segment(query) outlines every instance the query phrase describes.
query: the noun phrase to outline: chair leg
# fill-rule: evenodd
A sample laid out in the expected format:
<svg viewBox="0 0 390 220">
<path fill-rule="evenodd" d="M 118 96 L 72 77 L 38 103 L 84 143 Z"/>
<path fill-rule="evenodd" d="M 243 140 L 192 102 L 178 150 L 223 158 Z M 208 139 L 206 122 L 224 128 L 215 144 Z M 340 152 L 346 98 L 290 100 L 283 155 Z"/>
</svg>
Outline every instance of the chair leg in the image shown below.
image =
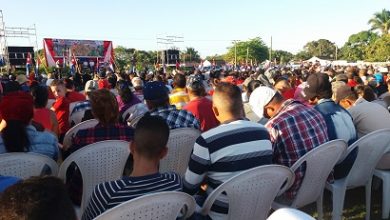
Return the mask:
<svg viewBox="0 0 390 220">
<path fill-rule="evenodd" d="M 366 215 L 365 219 L 368 220 L 370 219 L 371 201 L 371 189 L 372 183 L 372 179 L 371 177 L 365 187 L 365 191 L 366 207 Z"/>
<path fill-rule="evenodd" d="M 346 190 L 346 186 L 342 185 L 342 186 L 333 187 L 332 195 L 333 205 L 332 216 L 332 220 L 341 220 L 342 216 L 344 202 Z"/>
<path fill-rule="evenodd" d="M 323 192 L 322 192 L 317 200 L 316 204 L 317 204 L 318 220 L 322 220 L 323 218 Z"/>
<path fill-rule="evenodd" d="M 390 177 L 388 174 L 387 176 L 383 176 L 382 180 L 383 182 L 382 187 L 383 185 L 382 200 L 382 219 L 386 219 L 389 217 L 390 213 Z"/>
</svg>

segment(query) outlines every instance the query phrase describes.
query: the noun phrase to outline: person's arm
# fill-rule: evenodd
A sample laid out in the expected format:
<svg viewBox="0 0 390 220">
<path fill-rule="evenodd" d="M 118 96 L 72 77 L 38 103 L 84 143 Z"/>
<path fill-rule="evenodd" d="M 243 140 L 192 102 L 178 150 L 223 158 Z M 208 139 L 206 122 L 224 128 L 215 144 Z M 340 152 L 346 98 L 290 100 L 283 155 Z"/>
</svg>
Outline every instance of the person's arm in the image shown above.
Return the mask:
<svg viewBox="0 0 390 220">
<path fill-rule="evenodd" d="M 196 194 L 199 190 L 208 170 L 210 162 L 210 155 L 207 147 L 205 146 L 206 144 L 202 136 L 200 136 L 196 141 L 189 163 L 187 170 L 184 177 L 183 191 L 191 195 Z"/>
<path fill-rule="evenodd" d="M 51 131 L 58 136 L 59 134 L 59 126 L 58 121 L 54 112 L 52 111 L 50 111 L 50 117 L 51 127 Z"/>
</svg>

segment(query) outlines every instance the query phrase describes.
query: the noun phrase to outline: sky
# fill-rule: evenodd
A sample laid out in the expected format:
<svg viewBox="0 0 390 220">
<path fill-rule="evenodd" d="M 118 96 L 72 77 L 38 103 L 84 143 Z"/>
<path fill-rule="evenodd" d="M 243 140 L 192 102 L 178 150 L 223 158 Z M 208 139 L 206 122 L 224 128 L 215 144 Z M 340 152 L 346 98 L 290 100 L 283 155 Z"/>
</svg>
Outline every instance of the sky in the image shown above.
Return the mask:
<svg viewBox="0 0 390 220">
<path fill-rule="evenodd" d="M 3 19 L 6 27 L 31 27 L 36 24 L 38 47 L 42 49 L 42 38 L 82 39 L 95 40 L 111 40 L 115 46 L 121 46 L 143 50 L 156 50 L 167 49 L 170 45 L 159 43 L 167 41 L 156 39 L 168 36 L 177 36 L 177 42 L 173 45 L 183 50 L 187 47 L 194 47 L 203 56 L 227 53 L 227 48 L 233 45 L 233 40 L 239 40 L 243 41 L 260 36 L 268 47 L 271 43 L 271 35 L 273 49 L 287 50 L 293 53 L 299 52 L 307 42 L 324 38 L 336 43 L 340 48 L 347 40 L 350 35 L 370 28 L 367 22 L 374 14 L 385 8 L 390 11 L 390 0 L 295 0 L 276 0 L 272 1 L 252 0 L 198 0 L 194 1 L 180 0 L 118 0 L 104 1 L 76 0 L 58 1 L 38 0 L 30 1 L 0 0 L 0 9 L 3 13 Z M 15 45 L 26 46 L 35 44 L 35 39 L 7 38 L 8 46 Z"/>
</svg>

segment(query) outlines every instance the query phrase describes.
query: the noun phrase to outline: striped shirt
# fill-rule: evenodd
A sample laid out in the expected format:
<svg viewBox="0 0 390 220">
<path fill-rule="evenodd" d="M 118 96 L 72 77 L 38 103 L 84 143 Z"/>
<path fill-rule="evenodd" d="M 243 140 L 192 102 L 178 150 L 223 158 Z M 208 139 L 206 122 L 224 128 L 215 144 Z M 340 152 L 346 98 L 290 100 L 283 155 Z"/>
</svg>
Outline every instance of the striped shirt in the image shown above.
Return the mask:
<svg viewBox="0 0 390 220">
<path fill-rule="evenodd" d="M 262 125 L 252 122 L 244 120 L 237 120 L 235 121 L 227 122 L 202 134 L 196 141 L 191 157 L 188 168 L 185 174 L 184 183 L 184 191 L 192 195 L 196 194 L 200 189 L 200 185 L 204 183 L 203 180 L 207 183 L 207 195 L 209 195 L 214 189 L 227 180 L 243 171 L 247 170 L 251 168 L 272 163 L 272 148 L 268 131 Z M 217 215 L 226 214 L 228 210 L 227 199 L 221 195 L 211 209 L 210 217 Z"/>
<path fill-rule="evenodd" d="M 82 217 L 82 220 L 86 220 L 93 219 L 107 210 L 112 208 L 122 203 L 147 194 L 166 191 L 182 191 L 182 184 L 180 176 L 174 173 L 158 173 L 139 177 L 124 177 L 119 180 L 101 183 L 96 186 L 92 194 L 87 207 Z"/>
<path fill-rule="evenodd" d="M 328 141 L 327 128 L 324 118 L 317 110 L 308 107 L 298 101 L 290 99 L 283 103 L 277 114 L 272 117 L 265 125 L 270 133 L 273 151 L 273 157 L 274 163 L 290 167 L 301 157 L 312 149 Z M 295 179 L 293 185 L 286 192 L 286 196 L 290 199 L 294 198 L 302 182 L 305 171 L 305 166 L 301 166 L 295 173 Z"/>
</svg>

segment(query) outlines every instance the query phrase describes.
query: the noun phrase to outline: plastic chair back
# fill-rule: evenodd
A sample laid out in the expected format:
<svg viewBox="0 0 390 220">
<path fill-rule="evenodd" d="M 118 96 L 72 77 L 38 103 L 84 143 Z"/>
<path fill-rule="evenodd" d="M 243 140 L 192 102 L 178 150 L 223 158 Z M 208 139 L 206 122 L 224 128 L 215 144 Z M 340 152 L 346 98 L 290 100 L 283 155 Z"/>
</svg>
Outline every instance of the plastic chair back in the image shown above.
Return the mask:
<svg viewBox="0 0 390 220">
<path fill-rule="evenodd" d="M 209 214 L 212 205 L 217 198 L 223 200 L 228 200 L 229 208 L 227 219 L 265 219 L 268 215 L 272 203 L 283 185 L 288 188 L 292 183 L 295 176 L 292 170 L 287 167 L 279 165 L 266 165 L 257 167 L 243 172 L 229 179 L 214 190 L 207 198 L 200 213 L 205 216 Z M 227 195 L 220 195 L 225 191 Z"/>
<path fill-rule="evenodd" d="M 136 104 L 127 109 L 126 111 L 122 113 L 121 118 L 122 116 L 123 121 L 126 121 L 128 126 L 135 128 L 136 125 L 140 118 L 142 118 L 145 113 L 148 112 L 148 109 L 146 105 L 142 103 L 137 103 L 139 104 Z"/>
<path fill-rule="evenodd" d="M 328 177 L 331 172 L 339 159 L 346 151 L 347 147 L 347 143 L 343 140 L 340 139 L 327 142 L 313 149 L 307 153 L 296 162 L 291 168 L 294 172 L 304 163 L 306 163 L 306 169 L 303 181 L 291 206 L 295 208 L 299 208 L 314 202 L 322 195 L 325 184 Z"/>
<path fill-rule="evenodd" d="M 267 219 L 268 220 L 314 220 L 316 219 L 307 214 L 299 210 L 290 208 L 281 208 L 272 213 Z"/>
<path fill-rule="evenodd" d="M 14 152 L 12 153 L 8 153 L 0 154 L 0 175 L 9 176 L 20 177 L 18 178 L 26 179 L 32 176 L 40 176 L 44 170 L 47 165 L 51 171 L 51 175 L 57 176 L 58 170 L 58 166 L 56 162 L 52 159 L 44 155 L 34 153 Z"/>
<path fill-rule="evenodd" d="M 98 120 L 94 119 L 90 119 L 75 125 L 75 126 L 69 129 L 66 133 L 64 137 L 63 144 L 63 149 L 68 149 L 72 144 L 72 139 L 76 134 L 79 130 L 90 128 L 96 126 L 99 122 Z"/>
<path fill-rule="evenodd" d="M 195 201 L 192 196 L 182 192 L 162 192 L 160 193 L 155 193 L 139 197 L 129 201 L 121 204 L 113 208 L 108 210 L 94 219 L 99 220 L 111 219 L 126 220 L 137 220 L 141 219 L 156 220 L 160 219 L 169 220 L 176 220 L 184 206 L 186 211 L 183 217 L 186 218 L 190 216 L 194 212 L 195 208 Z"/>
<path fill-rule="evenodd" d="M 66 172 L 71 163 L 74 162 L 78 167 L 82 176 L 83 182 L 83 192 L 81 206 L 81 212 L 83 212 L 86 207 L 95 186 L 100 183 L 119 179 L 122 175 L 127 160 L 130 153 L 129 142 L 118 140 L 107 140 L 85 146 L 71 154 L 60 166 L 58 177 L 66 181 Z"/>
<path fill-rule="evenodd" d="M 160 166 L 159 168 L 160 172 L 175 172 L 182 176 L 183 176 L 188 166 L 192 150 L 196 140 L 200 135 L 200 131 L 196 129 L 192 128 L 178 128 L 176 129 L 170 130 L 170 134 L 167 146 L 168 150 L 167 156 L 163 158 L 160 162 Z"/>
<path fill-rule="evenodd" d="M 359 148 L 357 157 L 347 177 L 347 186 L 364 186 L 372 177 L 375 167 L 387 149 L 390 143 L 390 129 L 382 129 L 370 133 L 364 136 L 351 145 L 348 149 L 348 153 L 357 147 Z"/>
</svg>

